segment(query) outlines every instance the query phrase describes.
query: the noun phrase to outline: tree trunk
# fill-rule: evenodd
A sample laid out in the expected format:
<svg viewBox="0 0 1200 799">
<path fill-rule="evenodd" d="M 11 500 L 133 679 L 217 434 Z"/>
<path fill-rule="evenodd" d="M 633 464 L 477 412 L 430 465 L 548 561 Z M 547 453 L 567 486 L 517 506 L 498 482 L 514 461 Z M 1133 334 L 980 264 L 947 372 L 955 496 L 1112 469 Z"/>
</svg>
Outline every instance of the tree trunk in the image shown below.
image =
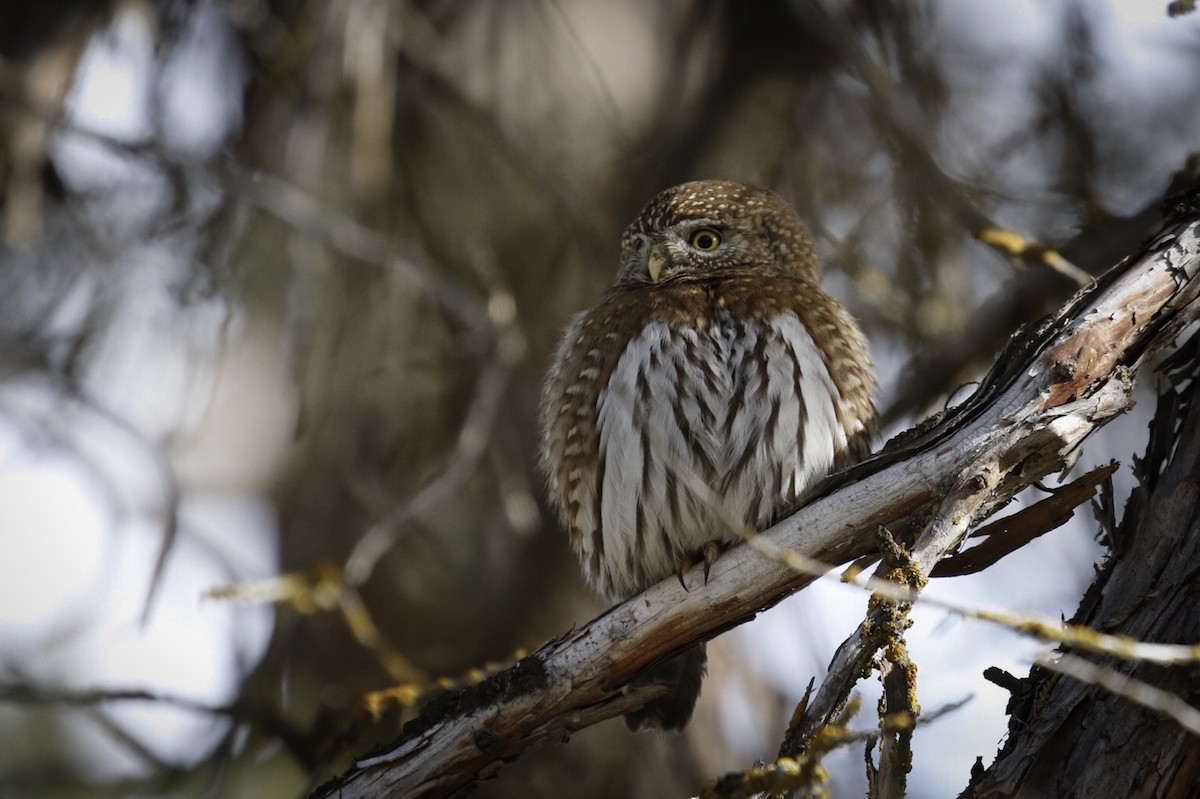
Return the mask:
<svg viewBox="0 0 1200 799">
<path fill-rule="evenodd" d="M 1144 459 L 1136 463 L 1140 485 L 1131 496 L 1120 526 L 1109 524 L 1111 553 L 1072 622 L 1103 632 L 1128 636 L 1147 642 L 1188 644 L 1200 641 L 1200 407 L 1194 386 L 1200 367 L 1200 339 L 1194 336 L 1173 360 L 1170 384 L 1160 397 Z M 1194 797 L 1200 795 L 1200 740 L 1173 720 L 1102 687 L 1035 667 L 1011 700 L 1008 741 L 992 766 L 974 778 L 962 799 L 993 797 Z M 1194 707 L 1200 700 L 1200 667 L 1139 664 L 1075 654 L 1177 697 Z"/>
</svg>

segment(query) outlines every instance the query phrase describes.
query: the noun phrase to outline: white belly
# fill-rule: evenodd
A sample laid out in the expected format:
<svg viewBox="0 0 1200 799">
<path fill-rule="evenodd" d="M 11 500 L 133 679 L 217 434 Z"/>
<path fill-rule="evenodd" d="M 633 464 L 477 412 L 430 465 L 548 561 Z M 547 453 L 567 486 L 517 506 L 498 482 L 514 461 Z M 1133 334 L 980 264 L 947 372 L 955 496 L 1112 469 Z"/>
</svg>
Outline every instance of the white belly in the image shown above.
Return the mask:
<svg viewBox="0 0 1200 799">
<path fill-rule="evenodd" d="M 599 491 L 600 559 L 592 558 L 595 538 L 585 535 L 578 541 L 584 561 L 601 569 L 591 578 L 611 598 L 625 598 L 677 571 L 679 559 L 689 559 L 710 540 L 738 541 L 741 526 L 760 529 L 828 473 L 836 454 L 848 446 L 845 432 L 837 417 L 838 392 L 809 333 L 794 314 L 787 313 L 755 326 L 724 318 L 706 329 L 672 328 L 663 322 L 653 322 L 626 347 L 597 403 L 601 469 L 593 478 L 593 489 Z"/>
</svg>

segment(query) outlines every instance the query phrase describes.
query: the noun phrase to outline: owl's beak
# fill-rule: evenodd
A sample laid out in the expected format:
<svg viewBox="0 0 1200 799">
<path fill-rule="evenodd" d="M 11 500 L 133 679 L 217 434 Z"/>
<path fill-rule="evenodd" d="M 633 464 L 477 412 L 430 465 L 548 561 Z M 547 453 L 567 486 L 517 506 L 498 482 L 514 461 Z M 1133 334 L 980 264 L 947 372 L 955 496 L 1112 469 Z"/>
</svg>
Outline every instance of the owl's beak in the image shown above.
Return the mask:
<svg viewBox="0 0 1200 799">
<path fill-rule="evenodd" d="M 661 247 L 655 246 L 650 249 L 647 261 L 647 272 L 652 282 L 658 282 L 665 267 L 667 262 L 667 258 Z"/>
</svg>

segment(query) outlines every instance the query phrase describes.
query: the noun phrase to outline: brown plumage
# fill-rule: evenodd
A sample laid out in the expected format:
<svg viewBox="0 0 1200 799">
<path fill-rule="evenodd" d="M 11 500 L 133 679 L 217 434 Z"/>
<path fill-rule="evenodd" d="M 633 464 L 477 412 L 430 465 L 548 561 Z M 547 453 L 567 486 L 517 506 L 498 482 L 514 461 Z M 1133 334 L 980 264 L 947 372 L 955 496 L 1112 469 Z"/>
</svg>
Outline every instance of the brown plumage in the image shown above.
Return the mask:
<svg viewBox="0 0 1200 799">
<path fill-rule="evenodd" d="M 832 469 L 866 454 L 873 418 L 873 372 L 864 339 L 848 312 L 818 288 L 820 269 L 810 237 L 790 207 L 767 190 L 724 181 L 701 181 L 670 188 L 652 199 L 624 234 L 618 279 L 596 306 L 576 317 L 566 331 L 545 384 L 542 402 L 542 463 L 555 502 L 589 581 L 610 600 L 623 600 L 703 559 L 707 568 L 718 549 L 740 540 L 744 526 L 761 530 L 797 504 Z M 704 651 L 702 644 L 645 672 L 639 679 L 672 684 L 675 693 L 626 718 L 631 727 L 681 728 L 690 717 L 703 675 Z"/>
</svg>

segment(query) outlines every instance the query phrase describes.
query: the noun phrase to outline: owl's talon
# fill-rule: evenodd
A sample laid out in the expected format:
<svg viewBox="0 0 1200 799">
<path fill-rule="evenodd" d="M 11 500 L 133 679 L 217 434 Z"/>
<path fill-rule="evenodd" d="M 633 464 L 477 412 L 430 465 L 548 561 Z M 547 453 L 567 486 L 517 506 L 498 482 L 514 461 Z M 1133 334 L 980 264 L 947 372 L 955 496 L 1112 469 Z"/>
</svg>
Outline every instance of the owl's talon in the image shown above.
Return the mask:
<svg viewBox="0 0 1200 799">
<path fill-rule="evenodd" d="M 715 563 L 721 552 L 719 544 L 715 541 L 710 541 L 705 543 L 702 549 L 703 555 L 705 584 L 707 585 L 712 564 Z"/>
<path fill-rule="evenodd" d="M 692 568 L 692 562 L 685 558 L 676 556 L 676 574 L 680 584 L 686 592 L 689 590 L 686 585 L 684 578 L 684 575 Z"/>
</svg>

